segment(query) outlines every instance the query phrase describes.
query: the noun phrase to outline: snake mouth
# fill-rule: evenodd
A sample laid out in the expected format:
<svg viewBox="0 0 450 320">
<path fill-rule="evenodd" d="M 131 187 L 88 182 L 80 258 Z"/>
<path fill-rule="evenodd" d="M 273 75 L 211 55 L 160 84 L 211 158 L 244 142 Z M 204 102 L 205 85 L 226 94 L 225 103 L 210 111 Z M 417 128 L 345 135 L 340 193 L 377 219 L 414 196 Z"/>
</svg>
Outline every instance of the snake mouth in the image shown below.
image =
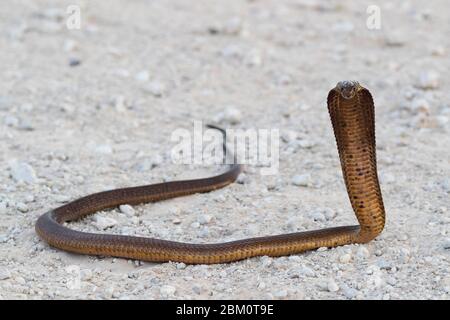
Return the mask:
<svg viewBox="0 0 450 320">
<path fill-rule="evenodd" d="M 338 82 L 335 89 L 337 90 L 344 99 L 349 99 L 353 98 L 356 94 L 360 85 L 357 81 L 342 81 Z"/>
</svg>

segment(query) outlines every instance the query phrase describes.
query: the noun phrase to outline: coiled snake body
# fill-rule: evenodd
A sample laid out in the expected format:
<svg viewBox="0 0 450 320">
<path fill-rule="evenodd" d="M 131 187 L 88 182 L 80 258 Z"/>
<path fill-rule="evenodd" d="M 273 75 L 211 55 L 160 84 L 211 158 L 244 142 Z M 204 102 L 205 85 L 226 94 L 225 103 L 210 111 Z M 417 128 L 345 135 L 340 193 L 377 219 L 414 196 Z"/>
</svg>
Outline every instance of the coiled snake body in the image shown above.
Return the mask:
<svg viewBox="0 0 450 320">
<path fill-rule="evenodd" d="M 228 171 L 218 176 L 201 179 L 169 182 L 144 186 L 119 189 L 93 194 L 76 200 L 44 214 L 38 220 L 35 227 L 38 235 L 52 246 L 75 253 L 120 257 L 155 262 L 173 261 L 194 264 L 206 264 L 230 262 L 256 256 L 280 256 L 294 254 L 321 247 L 333 247 L 347 244 L 368 242 L 374 238 L 382 231 L 385 221 L 385 213 L 377 174 L 375 140 L 374 105 L 369 91 L 353 81 L 343 81 L 330 91 L 328 98 L 328 108 L 336 140 L 346 188 L 359 225 L 334 227 L 320 230 L 253 238 L 223 243 L 205 244 L 184 243 L 151 238 L 105 234 L 87 233 L 73 230 L 61 225 L 65 222 L 78 219 L 95 212 L 125 204 L 137 204 L 157 201 L 202 192 L 208 192 L 225 186 L 235 181 L 242 169 L 238 164 L 232 165 Z"/>
</svg>

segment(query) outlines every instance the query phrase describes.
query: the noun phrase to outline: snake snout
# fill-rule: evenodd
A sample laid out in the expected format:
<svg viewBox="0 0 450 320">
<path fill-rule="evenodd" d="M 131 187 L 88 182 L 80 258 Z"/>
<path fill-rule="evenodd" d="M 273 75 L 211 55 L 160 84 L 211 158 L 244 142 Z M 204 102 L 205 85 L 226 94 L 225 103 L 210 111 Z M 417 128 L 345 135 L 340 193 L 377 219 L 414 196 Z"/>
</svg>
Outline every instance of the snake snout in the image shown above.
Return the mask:
<svg viewBox="0 0 450 320">
<path fill-rule="evenodd" d="M 346 99 L 350 99 L 354 97 L 357 92 L 359 85 L 360 84 L 356 81 L 339 81 L 336 86 L 336 90 L 340 93 L 342 97 Z"/>
</svg>

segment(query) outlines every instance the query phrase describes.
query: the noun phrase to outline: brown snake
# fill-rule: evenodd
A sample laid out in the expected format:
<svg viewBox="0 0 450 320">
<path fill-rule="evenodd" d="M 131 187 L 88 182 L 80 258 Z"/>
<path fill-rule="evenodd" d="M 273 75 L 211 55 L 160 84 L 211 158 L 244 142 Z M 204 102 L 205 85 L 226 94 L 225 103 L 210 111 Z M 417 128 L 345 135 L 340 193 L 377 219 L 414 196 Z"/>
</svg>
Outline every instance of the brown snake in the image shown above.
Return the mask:
<svg viewBox="0 0 450 320">
<path fill-rule="evenodd" d="M 226 263 L 256 256 L 280 256 L 294 254 L 321 247 L 332 247 L 355 243 L 365 243 L 375 238 L 384 229 L 385 215 L 381 192 L 377 175 L 375 136 L 374 105 L 372 97 L 369 91 L 353 81 L 341 81 L 330 91 L 327 99 L 329 112 L 336 140 L 346 188 L 359 225 L 337 227 L 311 231 L 252 238 L 223 243 L 205 244 L 184 243 L 151 238 L 79 232 L 63 226 L 64 222 L 75 220 L 98 211 L 119 206 L 123 204 L 138 204 L 157 201 L 202 192 L 208 192 L 225 186 L 235 181 L 242 169 L 238 164 L 232 165 L 228 171 L 220 175 L 201 179 L 169 182 L 107 191 L 86 196 L 43 214 L 38 220 L 35 227 L 39 236 L 54 247 L 76 253 L 119 257 L 156 262 L 172 261 L 196 264 Z"/>
</svg>

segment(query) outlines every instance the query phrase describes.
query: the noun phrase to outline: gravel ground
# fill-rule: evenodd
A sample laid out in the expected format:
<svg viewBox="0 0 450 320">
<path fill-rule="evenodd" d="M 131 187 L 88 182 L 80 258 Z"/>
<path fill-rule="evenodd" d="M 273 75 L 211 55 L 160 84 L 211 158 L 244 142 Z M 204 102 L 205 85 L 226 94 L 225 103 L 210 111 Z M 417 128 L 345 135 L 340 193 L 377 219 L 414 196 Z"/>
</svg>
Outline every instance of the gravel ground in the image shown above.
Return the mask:
<svg viewBox="0 0 450 320">
<path fill-rule="evenodd" d="M 0 299 L 29 299 L 78 298 L 99 299 L 226 299 L 449 299 L 450 295 L 450 102 L 448 1 L 320 1 L 316 0 L 192 1 L 31 1 L 0 2 Z M 76 229 L 123 234 L 135 234 L 201 243 L 306 230 L 355 223 L 344 186 L 325 101 L 329 89 L 343 79 L 357 79 L 373 93 L 376 106 L 379 170 L 387 215 L 386 230 L 373 242 L 278 258 L 261 257 L 230 264 L 188 266 L 176 263 L 153 264 L 112 258 L 74 255 L 50 248 L 34 233 L 34 224 L 39 215 L 74 198 L 106 189 L 219 173 L 221 166 L 179 165 L 170 161 L 171 133 L 178 128 L 192 129 L 192 120 L 215 120 L 231 128 L 271 128 L 281 130 L 279 174 L 270 176 L 260 175 L 258 168 L 248 167 L 240 182 L 212 193 L 102 212 L 72 224 Z M 81 30 L 66 28 L 66 7 L 73 2 L 81 7 Z M 381 6 L 381 30 L 369 30 L 366 26 L 368 4 Z"/>
</svg>

